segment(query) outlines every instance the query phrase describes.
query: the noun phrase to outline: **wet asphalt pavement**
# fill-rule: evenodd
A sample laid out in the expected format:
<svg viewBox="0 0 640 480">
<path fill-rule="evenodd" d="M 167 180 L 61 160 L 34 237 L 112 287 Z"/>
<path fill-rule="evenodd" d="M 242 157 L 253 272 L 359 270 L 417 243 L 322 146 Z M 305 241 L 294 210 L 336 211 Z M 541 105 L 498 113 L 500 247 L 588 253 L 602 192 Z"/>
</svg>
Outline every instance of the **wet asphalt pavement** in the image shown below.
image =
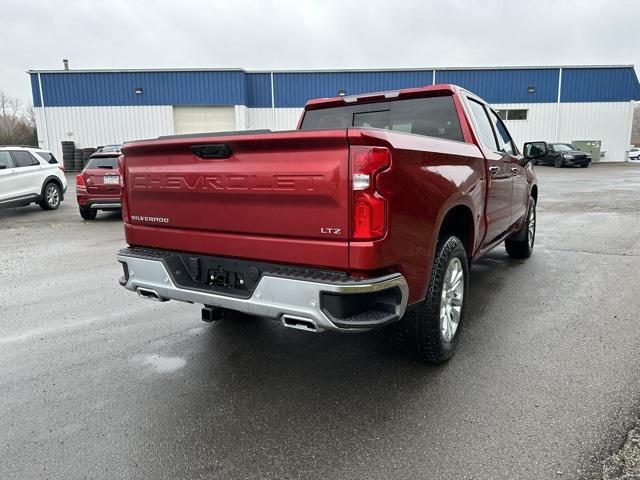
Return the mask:
<svg viewBox="0 0 640 480">
<path fill-rule="evenodd" d="M 620 446 L 640 403 L 640 163 L 576 169 L 538 167 L 540 194 L 535 254 L 527 261 L 510 261 L 501 246 L 472 268 L 470 303 L 458 354 L 443 367 L 424 367 L 396 354 L 382 331 L 363 335 L 313 334 L 285 329 L 275 322 L 252 319 L 204 324 L 199 319 L 200 307 L 176 302 L 160 303 L 145 301 L 117 284 L 121 271 L 114 254 L 124 245 L 120 217 L 103 212 L 94 223 L 80 220 L 72 189 L 58 212 L 42 212 L 38 206 L 0 211 L 0 478 L 134 478 L 387 479 L 589 478 L 601 471 L 600 461 Z"/>
</svg>

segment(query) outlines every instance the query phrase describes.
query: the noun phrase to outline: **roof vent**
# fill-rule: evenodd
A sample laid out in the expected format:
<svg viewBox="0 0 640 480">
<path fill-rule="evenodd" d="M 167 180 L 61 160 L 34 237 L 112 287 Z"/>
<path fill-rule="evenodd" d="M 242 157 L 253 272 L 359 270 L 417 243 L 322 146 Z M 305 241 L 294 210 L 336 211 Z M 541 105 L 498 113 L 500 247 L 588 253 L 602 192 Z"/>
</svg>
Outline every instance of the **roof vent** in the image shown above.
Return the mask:
<svg viewBox="0 0 640 480">
<path fill-rule="evenodd" d="M 68 71 L 69 69 L 69 63 L 68 59 L 63 59 L 63 67 L 65 71 Z"/>
</svg>

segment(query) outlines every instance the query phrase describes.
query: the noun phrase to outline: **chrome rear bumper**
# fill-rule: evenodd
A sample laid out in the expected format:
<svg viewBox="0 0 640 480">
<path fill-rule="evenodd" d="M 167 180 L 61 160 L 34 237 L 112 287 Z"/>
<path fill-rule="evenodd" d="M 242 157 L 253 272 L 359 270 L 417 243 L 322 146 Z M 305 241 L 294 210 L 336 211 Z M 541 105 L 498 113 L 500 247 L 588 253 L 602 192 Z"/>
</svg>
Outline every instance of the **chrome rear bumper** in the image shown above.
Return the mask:
<svg viewBox="0 0 640 480">
<path fill-rule="evenodd" d="M 334 282 L 316 281 L 306 279 L 282 277 L 268 273 L 263 274 L 249 299 L 181 287 L 175 284 L 161 258 L 143 258 L 120 251 L 116 259 L 123 264 L 125 274 L 120 280 L 121 285 L 145 298 L 163 302 L 171 299 L 238 311 L 246 314 L 280 320 L 285 326 L 311 331 L 333 330 L 338 331 L 364 331 L 390 323 L 402 317 L 407 306 L 408 288 L 405 278 L 400 274 L 393 274 L 372 279 Z M 356 297 L 371 299 L 379 295 L 384 299 L 384 312 L 369 310 L 344 318 L 335 318 L 325 305 L 327 296 L 338 297 L 349 296 L 348 302 Z"/>
</svg>

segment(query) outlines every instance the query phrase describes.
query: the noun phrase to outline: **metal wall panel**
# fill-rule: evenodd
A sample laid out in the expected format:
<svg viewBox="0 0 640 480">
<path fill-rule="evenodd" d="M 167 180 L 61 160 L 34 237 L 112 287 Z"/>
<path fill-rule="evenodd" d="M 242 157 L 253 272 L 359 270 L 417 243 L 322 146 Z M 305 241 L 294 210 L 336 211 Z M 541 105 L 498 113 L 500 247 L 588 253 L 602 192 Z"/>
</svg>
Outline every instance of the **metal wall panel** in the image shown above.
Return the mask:
<svg viewBox="0 0 640 480">
<path fill-rule="evenodd" d="M 344 89 L 347 95 L 423 86 L 432 84 L 432 70 L 423 70 L 421 71 L 402 71 L 328 72 L 297 72 L 276 73 L 274 78 L 275 94 L 275 103 L 277 107 L 303 107 L 309 99 L 338 96 L 339 90 Z"/>
<path fill-rule="evenodd" d="M 496 110 L 503 109 L 527 109 L 527 120 L 515 120 L 505 121 L 505 124 L 517 146 L 522 151 L 523 143 L 531 141 L 553 141 L 555 137 L 555 127 L 557 107 L 557 103 L 528 103 L 510 104 L 494 104 L 490 105 Z"/>
<path fill-rule="evenodd" d="M 296 129 L 298 122 L 304 108 L 276 108 L 273 112 L 271 108 L 250 108 L 247 115 L 248 119 L 247 129 L 270 129 L 275 131 L 290 130 Z"/>
<path fill-rule="evenodd" d="M 247 82 L 247 101 L 246 106 L 251 108 L 270 107 L 272 102 L 271 95 L 271 77 L 270 73 L 248 73 L 246 78 Z"/>
<path fill-rule="evenodd" d="M 559 115 L 558 142 L 570 142 L 576 140 L 601 140 L 605 156 L 601 161 L 622 161 L 626 159 L 625 153 L 629 146 L 631 133 L 631 117 L 633 110 L 633 102 L 592 102 L 588 103 L 560 103 Z M 531 141 L 545 141 L 552 142 L 556 141 L 555 132 L 556 118 L 558 105 L 554 103 L 538 104 L 538 103 L 510 104 L 492 104 L 493 109 L 528 109 L 527 120 L 514 120 L 504 122 L 520 150 L 524 143 Z"/>
<path fill-rule="evenodd" d="M 493 70 L 436 70 L 436 83 L 446 83 L 458 85 L 476 94 L 489 103 L 538 103 L 555 102 L 557 98 L 557 93 L 559 69 L 501 69 Z M 534 93 L 528 93 L 528 87 L 534 87 Z"/>
<path fill-rule="evenodd" d="M 177 71 L 91 71 L 45 72 L 41 74 L 46 106 L 99 106 L 144 105 L 209 106 L 242 105 L 254 108 L 271 107 L 271 91 L 270 72 L 247 73 L 241 70 Z M 274 73 L 275 100 L 276 107 L 301 107 L 311 98 L 338 96 L 339 90 L 344 89 L 347 95 L 422 86 L 432 84 L 433 70 L 423 70 L 280 72 Z M 445 69 L 436 71 L 436 83 L 454 83 L 470 90 L 492 103 L 551 103 L 557 100 L 559 68 L 507 68 L 503 69 Z M 608 67 L 604 68 L 563 68 L 562 102 L 628 101 L 640 99 L 640 88 L 634 69 L 630 67 Z M 36 73 L 30 73 L 34 106 L 41 106 Z M 142 87 L 142 94 L 134 94 L 135 87 Z"/>
<path fill-rule="evenodd" d="M 559 141 L 588 140 L 602 140 L 601 148 L 605 153 L 604 161 L 625 161 L 631 138 L 631 123 L 633 112 L 633 102 L 602 102 L 580 103 L 564 103 L 560 105 Z"/>
<path fill-rule="evenodd" d="M 633 67 L 623 68 L 599 68 L 563 69 L 562 77 L 561 102 L 565 103 L 574 102 L 624 102 L 640 99 L 640 86 Z"/>
<path fill-rule="evenodd" d="M 45 106 L 103 106 L 148 105 L 206 106 L 243 105 L 247 102 L 245 71 L 206 71 L 92 72 L 71 72 L 41 73 Z M 39 92 L 37 82 L 37 74 L 31 74 L 34 106 L 40 106 Z M 138 87 L 142 88 L 142 94 L 136 94 L 133 90 Z"/>
<path fill-rule="evenodd" d="M 124 106 L 98 107 L 45 107 L 50 148 L 58 158 L 62 159 L 61 140 L 74 140 L 77 148 L 122 143 L 126 141 L 157 137 L 161 135 L 170 135 L 174 133 L 172 106 L 151 106 L 129 107 Z M 46 147 L 44 130 L 42 120 L 42 109 L 35 109 L 36 121 L 40 146 Z"/>
<path fill-rule="evenodd" d="M 143 106 L 135 107 L 45 107 L 51 148 L 61 158 L 61 140 L 75 140 L 77 147 L 94 146 L 171 134 L 175 133 L 173 122 L 173 110 L 171 106 Z M 558 141 L 565 142 L 576 140 L 602 140 L 602 149 L 607 153 L 603 161 L 623 161 L 630 141 L 631 119 L 633 108 L 633 102 L 593 102 L 589 103 L 560 103 Z M 528 110 L 527 120 L 515 120 L 505 122 L 519 148 L 526 142 L 540 140 L 555 141 L 556 103 L 509 103 L 499 104 L 493 103 L 495 109 L 515 108 Z M 259 129 L 288 130 L 295 129 L 302 112 L 302 108 L 250 108 L 235 106 L 236 129 Z M 40 144 L 44 147 L 45 133 L 41 119 L 42 109 L 35 109 Z"/>
</svg>

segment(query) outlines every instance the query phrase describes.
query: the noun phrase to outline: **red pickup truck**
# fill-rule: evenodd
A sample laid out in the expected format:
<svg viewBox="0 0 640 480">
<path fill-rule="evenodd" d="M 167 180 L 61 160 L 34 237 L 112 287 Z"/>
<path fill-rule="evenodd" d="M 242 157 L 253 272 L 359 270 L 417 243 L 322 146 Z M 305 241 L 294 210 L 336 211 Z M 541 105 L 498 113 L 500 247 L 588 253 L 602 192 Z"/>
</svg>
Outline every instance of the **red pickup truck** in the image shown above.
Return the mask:
<svg viewBox="0 0 640 480">
<path fill-rule="evenodd" d="M 445 362 L 456 350 L 468 295 L 469 264 L 505 240 L 509 256 L 523 259 L 531 254 L 534 243 L 538 189 L 530 159 L 521 157 L 503 122 L 481 98 L 452 84 L 388 92 L 308 101 L 296 131 L 255 131 L 176 136 L 126 143 L 121 158 L 122 204 L 127 247 L 117 254 L 125 272 L 119 283 L 143 297 L 157 301 L 176 300 L 203 304 L 202 320 L 212 321 L 233 312 L 280 320 L 283 326 L 310 331 L 364 331 L 389 325 L 393 336 L 405 350 L 426 363 Z"/>
</svg>

